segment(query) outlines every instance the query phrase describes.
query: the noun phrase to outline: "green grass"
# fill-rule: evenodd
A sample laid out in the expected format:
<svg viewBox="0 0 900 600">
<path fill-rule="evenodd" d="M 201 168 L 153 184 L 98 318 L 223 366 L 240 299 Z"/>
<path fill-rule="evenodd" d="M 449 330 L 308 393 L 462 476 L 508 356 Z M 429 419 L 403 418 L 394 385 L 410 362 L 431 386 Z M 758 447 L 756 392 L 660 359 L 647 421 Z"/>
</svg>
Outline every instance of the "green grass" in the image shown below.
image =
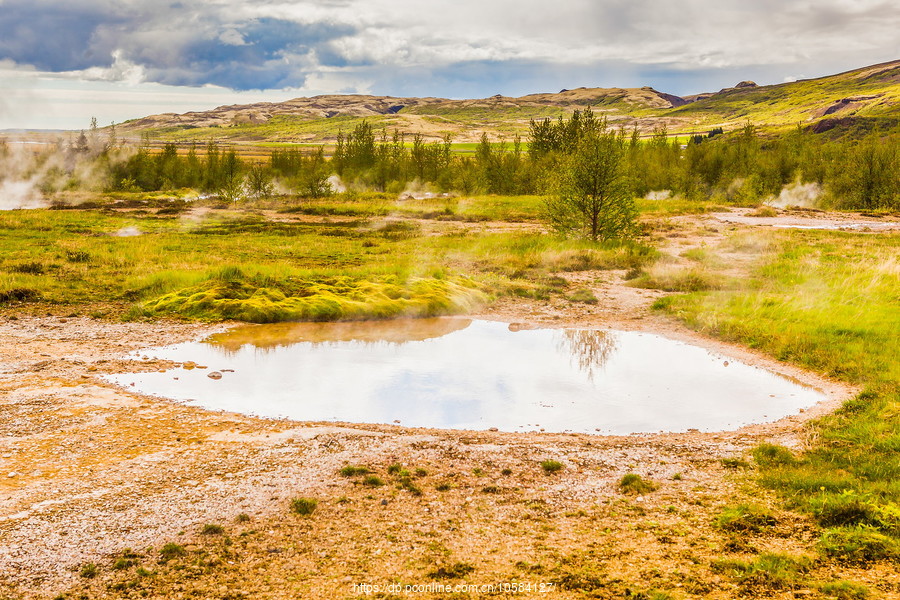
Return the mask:
<svg viewBox="0 0 900 600">
<path fill-rule="evenodd" d="M 765 591 L 772 591 L 796 589 L 806 585 L 805 575 L 811 566 L 811 562 L 808 558 L 769 553 L 763 553 L 751 561 L 724 559 L 713 563 L 713 569 L 731 576 L 737 581 L 744 594 L 755 595 Z"/>
<path fill-rule="evenodd" d="M 660 485 L 652 481 L 643 479 L 639 474 L 630 473 L 623 476 L 619 483 L 620 492 L 629 495 L 643 495 L 658 490 Z"/>
<path fill-rule="evenodd" d="M 210 320 L 231 318 L 259 322 L 300 319 L 319 320 L 421 316 L 471 311 L 501 293 L 543 298 L 565 291 L 566 282 L 551 275 L 553 271 L 592 268 L 633 268 L 656 260 L 651 248 L 637 244 L 595 246 L 588 243 L 523 232 L 462 232 L 435 222 L 437 234 L 424 232 L 418 221 L 383 218 L 384 197 L 330 199 L 331 207 L 358 212 L 353 219 L 266 220 L 252 205 L 215 213 L 203 219 L 173 214 L 159 215 L 140 207 L 124 213 L 105 210 L 110 200 L 97 197 L 98 210 L 8 211 L 0 213 L 0 303 L 15 308 L 37 303 L 44 306 L 97 307 L 87 312 L 142 318 L 165 316 Z M 456 200 L 455 212 L 492 219 L 535 214 L 536 199 L 491 196 Z M 426 200 L 405 202 L 410 212 L 431 210 Z M 112 235 L 128 227 L 140 231 L 140 236 L 120 237 Z M 290 201 L 272 206 L 293 206 Z"/>
<path fill-rule="evenodd" d="M 742 504 L 731 507 L 725 507 L 714 522 L 716 527 L 727 532 L 755 533 L 777 524 L 777 519 L 771 512 L 764 508 L 753 505 Z"/>
<path fill-rule="evenodd" d="M 548 474 L 556 473 L 564 469 L 564 465 L 560 462 L 552 459 L 541 461 L 540 465 L 544 472 Z"/>
<path fill-rule="evenodd" d="M 781 493 L 790 507 L 810 514 L 825 530 L 818 549 L 826 555 L 856 562 L 896 557 L 900 536 L 900 357 L 900 234 L 871 235 L 818 231 L 783 231 L 766 233 L 759 246 L 766 249 L 752 277 L 742 280 L 740 289 L 701 292 L 668 298 L 658 305 L 700 331 L 744 344 L 775 357 L 865 387 L 863 392 L 815 424 L 815 445 L 799 456 L 780 446 L 763 444 L 752 453 L 761 470 L 760 483 Z"/>
<path fill-rule="evenodd" d="M 311 515 L 316 509 L 318 505 L 318 501 L 316 499 L 304 498 L 294 498 L 291 503 L 291 511 L 299 515 L 306 516 Z"/>
</svg>

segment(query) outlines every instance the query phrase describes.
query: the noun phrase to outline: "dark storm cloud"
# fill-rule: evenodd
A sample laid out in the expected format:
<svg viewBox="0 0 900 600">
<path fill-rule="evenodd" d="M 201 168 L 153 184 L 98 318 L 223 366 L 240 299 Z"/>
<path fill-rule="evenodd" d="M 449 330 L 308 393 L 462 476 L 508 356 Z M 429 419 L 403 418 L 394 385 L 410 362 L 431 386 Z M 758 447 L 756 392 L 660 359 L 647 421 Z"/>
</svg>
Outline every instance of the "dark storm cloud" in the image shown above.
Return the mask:
<svg viewBox="0 0 900 600">
<path fill-rule="evenodd" d="M 0 59 L 9 59 L 17 63 L 31 65 L 39 69 L 52 72 L 77 70 L 95 66 L 108 66 L 112 61 L 111 55 L 94 47 L 91 38 L 98 27 L 116 22 L 115 18 L 100 7 L 69 4 L 51 7 L 41 2 L 8 1 L 0 4 Z"/>
<path fill-rule="evenodd" d="M 0 60 L 76 79 L 161 83 L 179 86 L 213 84 L 237 90 L 299 88 L 322 91 L 375 89 L 398 95 L 437 94 L 459 97 L 517 93 L 559 87 L 665 84 L 676 92 L 704 91 L 754 76 L 769 84 L 791 76 L 808 76 L 897 58 L 900 53 L 900 5 L 894 0 L 567 0 L 287 0 L 180 0 L 172 3 L 149 0 L 0 0 Z"/>
<path fill-rule="evenodd" d="M 240 90 L 302 86 L 316 48 L 336 38 L 353 33 L 353 27 L 322 22 L 309 24 L 269 17 L 233 19 L 227 6 L 192 3 L 157 4 L 148 2 L 115 3 L 97 2 L 28 2 L 21 0 L 0 1 L 0 58 L 48 72 L 92 71 L 95 75 L 119 62 L 142 69 L 145 80 L 166 84 L 192 86 L 213 84 Z M 118 71 L 105 75 L 114 79 Z"/>
</svg>

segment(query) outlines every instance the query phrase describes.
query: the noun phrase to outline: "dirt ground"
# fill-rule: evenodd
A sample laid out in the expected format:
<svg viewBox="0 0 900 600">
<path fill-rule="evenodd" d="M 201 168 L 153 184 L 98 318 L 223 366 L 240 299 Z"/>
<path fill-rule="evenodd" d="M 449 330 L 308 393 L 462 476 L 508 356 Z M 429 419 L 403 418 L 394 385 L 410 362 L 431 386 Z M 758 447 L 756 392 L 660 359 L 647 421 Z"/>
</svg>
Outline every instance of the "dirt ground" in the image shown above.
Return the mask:
<svg viewBox="0 0 900 600">
<path fill-rule="evenodd" d="M 773 423 L 724 432 L 628 436 L 409 429 L 400 426 L 293 422 L 208 411 L 138 394 L 104 383 L 101 374 L 176 367 L 159 361 L 125 360 L 127 352 L 203 337 L 231 326 L 175 323 L 116 323 L 82 317 L 5 315 L 0 328 L 0 598 L 138 598 L 577 597 L 628 597 L 658 589 L 679 597 L 731 598 L 748 593 L 709 565 L 722 556 L 741 558 L 766 550 L 808 555 L 816 533 L 804 518 L 778 509 L 778 525 L 767 535 L 728 536 L 712 525 L 723 505 L 741 501 L 778 506 L 750 482 L 741 462 L 759 441 L 772 441 L 798 449 L 808 442 L 804 422 L 841 404 L 854 390 L 743 349 L 699 336 L 649 310 L 661 292 L 628 287 L 620 270 L 563 274 L 596 294 L 599 304 L 575 304 L 561 298 L 545 302 L 503 299 L 475 317 L 546 326 L 607 327 L 661 333 L 791 376 L 826 393 L 829 400 L 803 413 Z M 733 216 L 673 217 L 675 235 L 661 241 L 669 253 L 718 242 L 731 230 L 750 227 Z M 848 570 L 828 576 L 868 581 L 886 593 L 900 591 L 898 575 Z M 658 483 L 657 491 L 627 495 L 617 484 L 629 472 Z M 363 476 L 345 477 L 338 472 L 347 465 L 366 466 L 385 485 L 366 485 Z M 311 515 L 303 516 L 290 510 L 295 497 L 319 501 Z M 522 587 L 457 588 L 449 595 L 435 586 L 512 584 Z M 561 471 L 546 474 L 539 463 L 550 458 L 563 464 Z M 784 591 L 784 598 L 818 594 L 811 589 Z M 753 257 L 733 257 L 738 272 Z M 364 586 L 432 586 L 427 590 Z"/>
</svg>

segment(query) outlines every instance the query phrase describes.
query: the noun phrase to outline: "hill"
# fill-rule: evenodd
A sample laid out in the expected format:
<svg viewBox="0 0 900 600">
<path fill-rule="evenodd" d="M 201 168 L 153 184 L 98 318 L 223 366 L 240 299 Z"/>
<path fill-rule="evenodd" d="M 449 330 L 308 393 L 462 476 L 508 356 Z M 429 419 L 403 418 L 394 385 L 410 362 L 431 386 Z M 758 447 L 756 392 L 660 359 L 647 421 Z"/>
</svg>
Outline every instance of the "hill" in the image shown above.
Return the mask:
<svg viewBox="0 0 900 600">
<path fill-rule="evenodd" d="M 717 92 L 680 97 L 650 88 L 583 88 L 515 97 L 497 96 L 480 99 L 412 98 L 360 95 L 325 95 L 276 103 L 222 106 L 212 110 L 180 114 L 166 113 L 126 122 L 121 127 L 126 134 L 145 132 L 170 142 L 216 139 L 257 143 L 320 143 L 334 140 L 338 132 L 351 130 L 361 119 L 368 119 L 376 129 L 398 130 L 409 133 L 418 133 L 432 140 L 449 134 L 456 142 L 476 142 L 485 131 L 493 140 L 526 133 L 530 119 L 554 118 L 571 113 L 572 109 L 591 106 L 618 126 L 637 127 L 645 133 L 664 125 L 671 133 L 692 133 L 716 127 L 732 129 L 749 121 L 763 128 L 781 128 L 801 125 L 813 127 L 815 131 L 864 129 L 900 124 L 900 61 L 893 61 L 830 76 L 761 87 L 747 80 Z"/>
</svg>

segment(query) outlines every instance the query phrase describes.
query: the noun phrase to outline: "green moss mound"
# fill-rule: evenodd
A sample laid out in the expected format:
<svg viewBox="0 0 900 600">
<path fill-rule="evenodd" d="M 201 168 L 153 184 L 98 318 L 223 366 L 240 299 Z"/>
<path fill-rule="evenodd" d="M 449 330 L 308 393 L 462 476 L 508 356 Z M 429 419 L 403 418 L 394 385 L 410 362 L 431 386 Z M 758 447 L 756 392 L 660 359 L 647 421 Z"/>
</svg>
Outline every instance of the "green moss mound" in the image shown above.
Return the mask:
<svg viewBox="0 0 900 600">
<path fill-rule="evenodd" d="M 139 311 L 145 316 L 173 316 L 209 320 L 237 320 L 256 323 L 268 323 L 284 321 L 324 321 L 391 318 L 400 316 L 423 317 L 469 312 L 486 302 L 487 296 L 479 284 L 462 277 L 441 278 L 435 277 L 407 278 L 389 277 L 376 281 L 362 280 L 344 276 L 312 281 L 274 281 L 249 277 L 239 273 L 228 272 L 227 276 L 220 275 L 202 283 L 165 294 L 142 305 Z"/>
</svg>

